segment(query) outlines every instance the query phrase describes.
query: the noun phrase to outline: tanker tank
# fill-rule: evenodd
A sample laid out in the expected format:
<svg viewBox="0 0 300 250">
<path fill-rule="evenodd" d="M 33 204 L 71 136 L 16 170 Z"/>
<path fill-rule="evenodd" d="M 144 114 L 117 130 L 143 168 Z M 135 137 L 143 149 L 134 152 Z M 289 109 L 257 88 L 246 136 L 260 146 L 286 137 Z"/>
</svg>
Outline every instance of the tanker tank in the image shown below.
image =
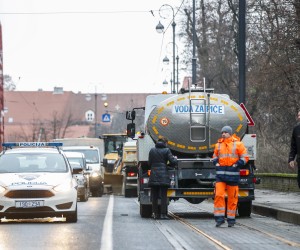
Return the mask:
<svg viewBox="0 0 300 250">
<path fill-rule="evenodd" d="M 154 141 L 157 141 L 160 136 L 165 136 L 168 140 L 168 146 L 171 150 L 182 154 L 195 155 L 212 153 L 214 149 L 214 145 L 221 136 L 221 130 L 223 126 L 227 125 L 232 127 L 234 134 L 241 138 L 246 133 L 247 125 L 247 118 L 243 110 L 240 105 L 233 101 L 226 95 L 203 92 L 193 92 L 175 95 L 163 101 L 152 110 L 148 118 L 146 126 L 148 132 Z"/>
</svg>

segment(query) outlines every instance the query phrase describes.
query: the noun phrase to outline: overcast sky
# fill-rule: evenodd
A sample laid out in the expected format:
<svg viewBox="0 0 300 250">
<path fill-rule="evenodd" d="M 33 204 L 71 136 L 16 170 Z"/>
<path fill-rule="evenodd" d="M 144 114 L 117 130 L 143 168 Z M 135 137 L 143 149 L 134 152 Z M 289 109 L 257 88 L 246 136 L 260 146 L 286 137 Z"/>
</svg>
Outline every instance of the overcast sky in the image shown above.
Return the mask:
<svg viewBox="0 0 300 250">
<path fill-rule="evenodd" d="M 170 86 L 164 88 L 162 83 L 165 78 L 169 81 L 172 70 L 172 64 L 164 66 L 161 60 L 167 55 L 172 60 L 172 31 L 171 26 L 164 36 L 156 32 L 155 28 L 159 20 L 166 26 L 172 21 L 172 11 L 169 7 L 169 18 L 163 20 L 157 12 L 163 4 L 170 4 L 176 12 L 183 0 L 116 0 L 112 1 L 98 0 L 0 0 L 0 20 L 2 25 L 3 47 L 3 61 L 4 74 L 10 75 L 17 86 L 17 90 L 51 90 L 55 87 L 62 87 L 66 90 L 70 90 L 76 93 L 80 91 L 85 93 L 90 92 L 109 93 L 134 92 L 138 93 L 157 92 L 164 90 L 170 90 Z M 181 72 L 179 77 L 180 83 L 186 73 Z M 177 40 L 179 54 L 181 50 L 179 40 Z M 149 10 L 153 10 L 153 16 Z"/>
</svg>

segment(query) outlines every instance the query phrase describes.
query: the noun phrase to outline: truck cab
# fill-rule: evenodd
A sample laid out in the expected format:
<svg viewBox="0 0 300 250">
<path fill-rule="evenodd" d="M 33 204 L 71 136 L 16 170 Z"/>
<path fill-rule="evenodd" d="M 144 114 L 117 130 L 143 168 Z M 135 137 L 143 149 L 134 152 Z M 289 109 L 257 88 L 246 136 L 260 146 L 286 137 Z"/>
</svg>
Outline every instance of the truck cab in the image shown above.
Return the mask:
<svg viewBox="0 0 300 250">
<path fill-rule="evenodd" d="M 106 173 L 112 173 L 114 172 L 114 168 L 118 163 L 118 162 L 121 158 L 122 157 L 123 143 L 127 141 L 127 135 L 125 134 L 103 134 L 101 138 L 103 139 L 104 143 L 104 151 L 103 166 L 104 168 Z"/>
</svg>

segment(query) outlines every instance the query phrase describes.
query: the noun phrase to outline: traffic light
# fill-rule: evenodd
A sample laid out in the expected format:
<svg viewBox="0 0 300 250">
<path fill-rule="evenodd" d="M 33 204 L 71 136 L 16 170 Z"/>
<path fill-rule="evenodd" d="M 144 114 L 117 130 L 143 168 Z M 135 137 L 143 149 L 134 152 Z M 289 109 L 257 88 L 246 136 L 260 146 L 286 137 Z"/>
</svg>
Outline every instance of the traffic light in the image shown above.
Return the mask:
<svg viewBox="0 0 300 250">
<path fill-rule="evenodd" d="M 135 136 L 135 123 L 130 123 L 128 124 L 127 125 L 127 136 L 131 138 L 134 138 Z"/>
</svg>

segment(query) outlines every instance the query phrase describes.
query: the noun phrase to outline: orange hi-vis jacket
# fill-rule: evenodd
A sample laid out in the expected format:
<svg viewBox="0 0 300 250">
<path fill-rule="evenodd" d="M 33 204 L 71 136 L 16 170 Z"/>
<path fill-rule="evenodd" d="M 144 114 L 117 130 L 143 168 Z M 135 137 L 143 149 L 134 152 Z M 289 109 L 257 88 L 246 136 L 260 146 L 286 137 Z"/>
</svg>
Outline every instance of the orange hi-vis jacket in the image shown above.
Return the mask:
<svg viewBox="0 0 300 250">
<path fill-rule="evenodd" d="M 249 157 L 247 153 L 247 151 L 244 145 L 239 139 L 238 137 L 232 136 L 226 139 L 220 138 L 218 141 L 215 147 L 214 151 L 213 160 L 217 159 L 220 166 L 232 166 L 238 162 L 236 161 L 242 160 L 244 164 L 242 165 L 244 165 L 249 161 Z"/>
<path fill-rule="evenodd" d="M 216 181 L 221 182 L 231 183 L 233 185 L 238 185 L 239 179 L 240 181 L 240 176 L 239 167 L 244 165 L 248 162 L 249 158 L 247 151 L 243 143 L 239 139 L 238 137 L 232 136 L 231 137 L 224 139 L 223 138 L 219 139 L 217 144 L 216 144 L 213 157 L 213 162 L 216 164 L 217 162 L 220 166 L 216 165 Z"/>
</svg>

